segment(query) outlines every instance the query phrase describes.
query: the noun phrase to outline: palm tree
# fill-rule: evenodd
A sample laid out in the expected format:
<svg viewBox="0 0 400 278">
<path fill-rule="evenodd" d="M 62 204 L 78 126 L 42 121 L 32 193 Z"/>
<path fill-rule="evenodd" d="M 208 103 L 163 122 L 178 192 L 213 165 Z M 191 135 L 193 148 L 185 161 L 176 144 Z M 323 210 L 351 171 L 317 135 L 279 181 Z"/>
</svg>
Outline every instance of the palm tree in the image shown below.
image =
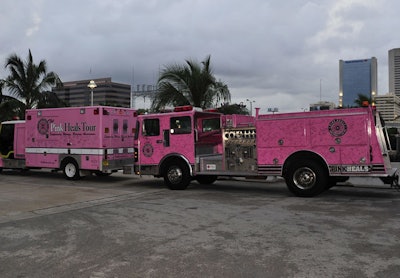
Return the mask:
<svg viewBox="0 0 400 278">
<path fill-rule="evenodd" d="M 196 107 L 209 108 L 218 103 L 230 101 L 230 93 L 227 85 L 221 81 L 217 81 L 213 75 L 210 65 L 210 55 L 200 64 L 192 60 L 187 60 L 185 65 L 172 64 L 165 67 L 158 80 L 158 93 L 155 97 L 152 103 L 152 110 L 159 110 L 168 105 L 176 106 L 185 105 L 192 105 Z"/>
<path fill-rule="evenodd" d="M 0 114 L 0 122 L 17 118 L 23 118 L 24 116 L 24 104 L 17 99 L 13 97 L 5 95 L 3 95 L 4 81 L 0 79 L 0 111 L 2 111 Z"/>
<path fill-rule="evenodd" d="M 62 83 L 57 74 L 53 72 L 47 72 L 47 62 L 42 59 L 38 65 L 34 64 L 31 52 L 29 48 L 29 54 L 26 61 L 23 60 L 15 54 L 10 55 L 6 60 L 5 67 L 10 71 L 10 75 L 3 81 L 5 86 L 9 90 L 10 94 L 23 101 L 24 105 L 24 111 L 27 109 L 35 108 L 42 98 L 42 93 L 44 92 L 53 86 L 61 87 Z"/>
<path fill-rule="evenodd" d="M 367 97 L 367 96 L 362 94 L 358 94 L 358 97 L 355 99 L 354 103 L 355 103 L 357 107 L 362 107 L 365 102 L 368 102 L 369 104 L 373 103 L 371 102 L 371 98 Z"/>
</svg>

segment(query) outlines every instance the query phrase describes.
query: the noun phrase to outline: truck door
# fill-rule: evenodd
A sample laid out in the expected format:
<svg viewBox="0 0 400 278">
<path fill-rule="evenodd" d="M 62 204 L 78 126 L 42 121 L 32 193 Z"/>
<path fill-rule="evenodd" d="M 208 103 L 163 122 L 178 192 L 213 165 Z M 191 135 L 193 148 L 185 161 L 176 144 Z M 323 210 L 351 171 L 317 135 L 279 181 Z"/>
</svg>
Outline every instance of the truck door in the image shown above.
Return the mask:
<svg viewBox="0 0 400 278">
<path fill-rule="evenodd" d="M 165 123 L 162 123 L 164 119 L 154 118 L 146 118 L 142 120 L 142 125 L 138 145 L 140 155 L 139 156 L 140 161 L 138 162 L 141 164 L 152 165 L 150 164 L 157 165 L 160 159 L 163 155 L 165 150 L 164 151 L 163 139 L 162 124 L 165 125 Z"/>
<path fill-rule="evenodd" d="M 195 138 L 193 127 L 193 114 L 189 115 L 182 115 L 171 117 L 169 123 L 169 130 L 170 134 L 169 147 L 170 152 L 174 152 L 183 156 L 189 160 L 192 164 L 194 162 L 194 158 Z"/>
<path fill-rule="evenodd" d="M 19 124 L 18 123 L 15 127 L 15 131 L 14 150 L 14 157 L 22 159 L 25 158 L 25 148 L 26 142 L 25 129 L 25 125 Z"/>
<path fill-rule="evenodd" d="M 177 154 L 185 156 L 188 160 L 192 161 L 194 158 L 194 137 L 192 117 L 187 115 L 186 116 L 182 116 L 170 117 L 168 116 L 156 118 L 144 118 L 142 122 L 141 134 L 138 147 L 140 150 L 140 165 L 157 165 L 167 154 Z"/>
</svg>

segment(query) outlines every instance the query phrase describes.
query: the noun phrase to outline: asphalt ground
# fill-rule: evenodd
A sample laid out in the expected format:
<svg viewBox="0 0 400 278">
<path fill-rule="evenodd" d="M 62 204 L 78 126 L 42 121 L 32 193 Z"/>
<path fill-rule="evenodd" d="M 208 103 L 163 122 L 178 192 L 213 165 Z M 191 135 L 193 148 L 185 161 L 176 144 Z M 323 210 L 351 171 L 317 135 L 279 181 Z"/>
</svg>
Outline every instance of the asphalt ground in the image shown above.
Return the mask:
<svg viewBox="0 0 400 278">
<path fill-rule="evenodd" d="M 243 179 L 231 179 L 219 180 L 213 185 L 200 185 L 195 182 L 185 191 L 170 191 L 164 187 L 162 180 L 149 177 L 125 176 L 119 173 L 105 178 L 90 176 L 78 181 L 65 181 L 61 174 L 42 171 L 19 172 L 15 171 L 4 171 L 0 176 L 0 277 L 400 277 L 400 192 L 369 179 L 352 179 L 350 183 L 335 187 L 314 198 L 299 198 L 291 195 L 282 180 L 250 181 Z"/>
</svg>

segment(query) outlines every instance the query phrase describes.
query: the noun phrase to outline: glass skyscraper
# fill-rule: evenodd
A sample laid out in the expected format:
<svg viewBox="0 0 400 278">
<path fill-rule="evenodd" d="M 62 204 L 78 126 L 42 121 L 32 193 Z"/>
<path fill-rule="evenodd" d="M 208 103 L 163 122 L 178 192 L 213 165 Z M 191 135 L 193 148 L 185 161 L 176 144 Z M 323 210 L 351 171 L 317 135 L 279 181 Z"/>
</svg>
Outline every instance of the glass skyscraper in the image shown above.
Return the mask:
<svg viewBox="0 0 400 278">
<path fill-rule="evenodd" d="M 347 61 L 341 60 L 339 62 L 339 107 L 352 107 L 356 106 L 355 101 L 358 97 L 358 95 L 363 95 L 369 98 L 374 102 L 375 97 L 377 93 L 377 60 L 374 56 L 370 59 L 348 60 Z"/>
</svg>

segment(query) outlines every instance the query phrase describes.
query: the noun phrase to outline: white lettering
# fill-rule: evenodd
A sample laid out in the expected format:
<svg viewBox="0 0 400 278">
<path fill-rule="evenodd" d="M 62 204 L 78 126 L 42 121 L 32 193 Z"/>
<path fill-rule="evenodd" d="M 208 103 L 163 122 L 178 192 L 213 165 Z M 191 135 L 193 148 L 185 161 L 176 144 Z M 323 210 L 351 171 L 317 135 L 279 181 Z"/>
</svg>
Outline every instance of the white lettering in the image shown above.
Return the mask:
<svg viewBox="0 0 400 278">
<path fill-rule="evenodd" d="M 64 131 L 63 127 L 61 123 L 59 124 L 51 123 L 50 126 L 50 132 L 62 132 Z"/>
</svg>

